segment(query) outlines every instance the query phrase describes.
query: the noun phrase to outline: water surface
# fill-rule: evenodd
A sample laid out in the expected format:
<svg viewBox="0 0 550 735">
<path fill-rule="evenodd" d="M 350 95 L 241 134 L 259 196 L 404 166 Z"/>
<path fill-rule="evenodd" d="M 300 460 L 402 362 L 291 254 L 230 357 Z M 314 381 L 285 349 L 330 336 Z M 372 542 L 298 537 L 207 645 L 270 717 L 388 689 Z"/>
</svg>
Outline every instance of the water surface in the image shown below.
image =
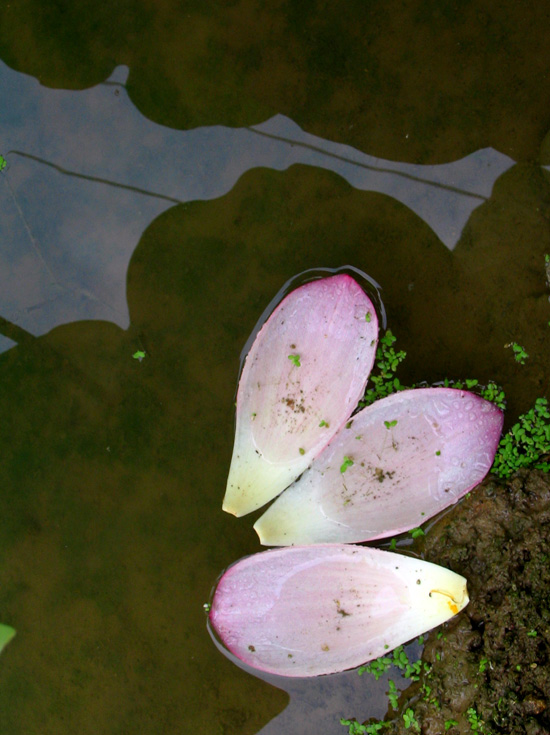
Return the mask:
<svg viewBox="0 0 550 735">
<path fill-rule="evenodd" d="M 311 4 L 249 0 L 222 4 L 124 1 L 111 9 L 92 3 L 35 3 L 0 6 L 0 150 L 9 164 L 0 175 L 0 392 L 2 411 L 0 618 L 19 632 L 0 659 L 0 731 L 16 735 L 195 733 L 321 735 L 343 732 L 338 717 L 384 716 L 383 690 L 352 672 L 292 685 L 292 705 L 277 719 L 289 698 L 275 686 L 244 672 L 220 654 L 207 634 L 203 606 L 220 571 L 239 557 L 260 550 L 250 520 L 228 517 L 220 510 L 232 445 L 234 395 L 242 347 L 267 304 L 290 277 L 310 268 L 356 266 L 380 283 L 389 325 L 409 355 L 399 374 L 403 383 L 468 377 L 501 382 L 509 393 L 509 422 L 549 388 L 548 294 L 543 256 L 550 251 L 550 190 L 540 150 L 548 130 L 546 1 L 527 11 L 511 3 L 393 3 Z M 504 346 L 514 340 L 524 345 L 531 358 L 521 367 Z M 148 354 L 141 362 L 131 357 L 139 349 Z"/>
</svg>

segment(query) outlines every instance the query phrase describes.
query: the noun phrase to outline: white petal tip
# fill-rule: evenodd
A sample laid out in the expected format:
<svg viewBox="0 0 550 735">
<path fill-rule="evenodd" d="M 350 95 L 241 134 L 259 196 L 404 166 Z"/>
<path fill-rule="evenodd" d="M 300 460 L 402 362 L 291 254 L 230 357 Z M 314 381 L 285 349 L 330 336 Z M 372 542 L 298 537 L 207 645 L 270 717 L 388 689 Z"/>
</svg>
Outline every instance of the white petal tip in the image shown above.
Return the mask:
<svg viewBox="0 0 550 735">
<path fill-rule="evenodd" d="M 349 275 L 338 275 L 307 283 L 287 295 L 260 329 L 245 360 L 237 394 L 236 435 L 225 505 L 232 508 L 239 507 L 239 516 L 256 509 L 275 497 L 300 475 L 346 421 L 361 397 L 375 357 L 378 331 L 378 322 L 373 304 L 361 288 Z M 239 498 L 237 506 L 232 495 Z"/>
</svg>

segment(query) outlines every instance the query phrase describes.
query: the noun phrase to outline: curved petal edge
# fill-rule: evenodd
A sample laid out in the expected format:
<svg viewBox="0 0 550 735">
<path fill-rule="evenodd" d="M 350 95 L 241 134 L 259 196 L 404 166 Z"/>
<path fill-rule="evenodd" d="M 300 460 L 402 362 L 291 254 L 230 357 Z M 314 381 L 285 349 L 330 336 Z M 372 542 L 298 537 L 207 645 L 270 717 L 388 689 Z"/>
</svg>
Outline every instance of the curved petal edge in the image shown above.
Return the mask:
<svg viewBox="0 0 550 735">
<path fill-rule="evenodd" d="M 364 392 L 366 382 L 374 361 L 377 346 L 378 320 L 374 306 L 359 284 L 348 275 L 341 274 L 306 283 L 285 297 L 259 331 L 246 358 L 237 393 L 236 434 L 223 509 L 238 516 L 251 512 L 275 497 L 306 469 L 350 416 Z"/>
<path fill-rule="evenodd" d="M 454 616 L 468 604 L 466 581 L 462 576 L 434 564 L 377 549 L 347 545 L 322 545 L 265 551 L 242 560 L 229 568 L 219 581 L 209 615 L 211 626 L 227 649 L 248 665 L 263 671 L 290 677 L 303 677 L 334 673 L 359 666 L 414 638 Z"/>
<path fill-rule="evenodd" d="M 287 489 L 258 520 L 254 527 L 264 545 L 280 546 L 316 543 L 345 543 L 372 540 L 397 534 L 420 525 L 434 515 L 455 502 L 483 479 L 492 466 L 503 424 L 503 414 L 495 405 L 469 392 L 448 388 L 428 388 L 402 391 L 378 401 L 357 413 L 351 422 L 338 433 L 297 482 Z"/>
</svg>

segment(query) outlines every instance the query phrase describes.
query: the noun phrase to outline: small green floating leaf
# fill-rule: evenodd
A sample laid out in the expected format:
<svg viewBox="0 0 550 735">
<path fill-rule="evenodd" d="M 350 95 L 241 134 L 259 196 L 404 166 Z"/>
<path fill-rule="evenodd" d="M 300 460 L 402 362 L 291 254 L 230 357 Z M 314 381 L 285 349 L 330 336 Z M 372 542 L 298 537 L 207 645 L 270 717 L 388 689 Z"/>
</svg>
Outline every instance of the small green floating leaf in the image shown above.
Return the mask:
<svg viewBox="0 0 550 735">
<path fill-rule="evenodd" d="M 409 532 L 413 539 L 420 537 L 425 535 L 424 531 L 420 528 L 414 528 L 409 531 Z"/>
<path fill-rule="evenodd" d="M 394 681 L 390 679 L 388 683 L 389 688 L 388 697 L 392 709 L 397 710 L 398 706 L 398 691 L 396 685 Z"/>
<path fill-rule="evenodd" d="M 15 629 L 8 625 L 0 624 L 0 653 L 8 643 L 12 640 L 16 633 Z"/>
<path fill-rule="evenodd" d="M 366 313 L 365 318 L 365 320 L 368 324 L 371 320 L 371 315 L 370 311 Z"/>
<path fill-rule="evenodd" d="M 387 429 L 389 429 L 397 425 L 398 421 L 397 420 L 393 420 L 391 421 L 384 421 L 384 425 L 385 425 Z"/>
<path fill-rule="evenodd" d="M 288 359 L 295 365 L 293 366 L 299 367 L 301 366 L 300 359 L 300 355 L 298 354 L 290 354 L 289 356 L 288 354 Z"/>
<path fill-rule="evenodd" d="M 7 163 L 3 156 L 1 154 L 0 157 L 0 171 L 1 171 L 6 167 Z"/>
<path fill-rule="evenodd" d="M 506 407 L 506 397 L 504 391 L 498 386 L 494 382 L 490 382 L 487 386 L 481 390 L 480 395 L 485 399 L 493 403 L 498 407 L 504 411 Z"/>
<path fill-rule="evenodd" d="M 535 400 L 535 405 L 526 413 L 521 415 L 517 423 L 501 438 L 495 458 L 492 471 L 500 477 L 506 478 L 522 467 L 533 465 L 537 468 L 549 471 L 542 464 L 538 464 L 539 460 L 550 451 L 550 413 L 548 409 L 548 402 L 546 398 L 541 397 Z"/>
<path fill-rule="evenodd" d="M 140 362 L 146 357 L 146 352 L 143 350 L 137 350 L 132 356 L 132 357 Z"/>
<path fill-rule="evenodd" d="M 420 732 L 420 726 L 415 716 L 414 712 L 412 708 L 408 708 L 402 715 L 404 723 L 406 730 L 411 728 L 417 732 Z"/>
<path fill-rule="evenodd" d="M 319 427 L 329 427 L 329 423 L 324 420 L 321 420 L 320 424 L 319 422 Z"/>
<path fill-rule="evenodd" d="M 340 471 L 343 475 L 346 471 L 349 467 L 353 466 L 354 462 L 349 456 L 344 456 L 344 459 L 342 464 L 340 467 Z"/>
<path fill-rule="evenodd" d="M 305 449 L 302 447 L 300 447 L 299 450 L 300 455 L 305 455 Z"/>
<path fill-rule="evenodd" d="M 472 732 L 484 732 L 484 724 L 474 707 L 470 707 L 467 711 L 467 718 L 471 728 Z M 522 667 L 516 667 L 519 671 Z"/>
<path fill-rule="evenodd" d="M 529 356 L 528 354 L 522 346 L 515 342 L 511 342 L 503 346 L 507 348 L 511 347 L 514 353 L 514 358 L 518 363 L 523 365 Z"/>
</svg>

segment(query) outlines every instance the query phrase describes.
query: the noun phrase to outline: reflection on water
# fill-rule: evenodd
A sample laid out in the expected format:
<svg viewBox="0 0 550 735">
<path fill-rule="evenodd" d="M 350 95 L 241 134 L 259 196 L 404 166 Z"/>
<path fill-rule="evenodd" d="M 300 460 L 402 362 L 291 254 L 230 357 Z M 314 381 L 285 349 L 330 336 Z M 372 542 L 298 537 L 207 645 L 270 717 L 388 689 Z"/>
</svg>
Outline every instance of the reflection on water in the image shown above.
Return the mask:
<svg viewBox="0 0 550 735">
<path fill-rule="evenodd" d="M 219 651 L 237 666 L 250 674 L 271 684 L 287 692 L 290 697 L 290 702 L 283 712 L 261 729 L 258 735 L 322 735 L 345 735 L 345 731 L 340 724 L 339 717 L 346 717 L 346 713 L 354 713 L 360 721 L 369 717 L 385 718 L 387 706 L 385 693 L 388 689 L 389 674 L 385 674 L 377 681 L 369 675 L 359 677 L 357 670 L 311 678 L 295 678 L 283 677 L 253 669 L 228 651 L 217 639 L 209 624 L 209 632 L 215 645 Z M 415 661 L 419 654 L 419 645 L 415 642 L 406 647 L 407 652 Z M 405 688 L 404 682 L 401 688 Z"/>
<path fill-rule="evenodd" d="M 334 268 L 350 262 L 380 283 L 389 323 L 409 355 L 400 374 L 403 383 L 473 375 L 505 384 L 515 409 L 526 406 L 548 386 L 548 306 L 543 254 L 548 246 L 548 185 L 535 168 L 514 166 L 499 179 L 490 200 L 476 210 L 460 243 L 451 254 L 425 223 L 393 198 L 353 188 L 334 173 L 308 166 L 294 166 L 283 172 L 258 167 L 244 174 L 224 197 L 172 206 L 146 228 L 128 265 L 127 291 L 130 325 L 126 331 L 109 321 L 76 321 L 37 337 L 20 329 L 10 333 L 18 345 L 0 355 L 0 401 L 2 405 L 0 483 L 0 621 L 14 626 L 19 633 L 0 658 L 0 730 L 15 735 L 133 733 L 147 735 L 218 730 L 229 735 L 253 735 L 264 727 L 290 735 L 302 734 L 304 712 L 318 725 L 324 712 L 328 725 L 317 735 L 333 735 L 339 716 L 366 717 L 373 712 L 360 690 L 373 691 L 368 680 L 348 674 L 333 679 L 313 681 L 292 690 L 293 703 L 280 721 L 266 725 L 286 705 L 287 695 L 238 669 L 217 652 L 206 632 L 203 605 L 218 574 L 233 561 L 260 548 L 249 518 L 236 519 L 220 511 L 233 440 L 233 399 L 242 348 L 262 311 L 289 278 L 313 266 Z M 513 336 L 525 345 L 531 359 L 520 369 L 503 347 Z M 138 348 L 148 352 L 142 363 L 131 358 Z M 110 211 L 97 210 L 99 224 Z"/>
<path fill-rule="evenodd" d="M 0 731 L 14 735 L 157 735 L 205 732 L 223 735 L 337 735 L 339 716 L 383 715 L 379 688 L 351 673 L 291 685 L 292 704 L 276 719 L 289 697 L 233 665 L 218 653 L 206 633 L 202 607 L 219 572 L 240 557 L 260 549 L 250 520 L 230 518 L 220 511 L 233 438 L 232 406 L 241 349 L 262 311 L 286 281 L 306 269 L 354 264 L 381 284 L 390 326 L 409 355 L 400 374 L 403 383 L 469 377 L 502 382 L 508 391 L 512 416 L 549 389 L 548 304 L 543 255 L 550 250 L 550 187 L 540 168 L 485 148 L 456 161 L 433 166 L 394 163 L 303 131 L 325 131 L 325 108 L 341 141 L 374 140 L 372 149 L 410 160 L 442 160 L 441 151 L 452 150 L 455 157 L 489 143 L 507 152 L 536 152 L 544 122 L 535 112 L 546 104 L 531 91 L 542 87 L 546 70 L 535 20 L 523 41 L 534 53 L 514 53 L 511 79 L 503 80 L 500 54 L 512 35 L 470 37 L 472 10 L 443 8 L 445 29 L 465 29 L 467 37 L 432 37 L 432 14 L 425 8 L 393 11 L 381 2 L 367 43 L 358 33 L 355 59 L 366 50 L 368 66 L 323 56 L 338 3 L 321 14 L 306 13 L 304 3 L 289 3 L 294 43 L 258 51 L 261 74 L 257 77 L 252 53 L 243 80 L 267 95 L 290 84 L 300 98 L 304 82 L 293 70 L 285 49 L 309 67 L 300 126 L 279 114 L 249 128 L 243 125 L 270 115 L 250 115 L 240 128 L 219 125 L 176 131 L 147 120 L 126 97 L 126 68 L 118 66 L 108 81 L 81 92 L 48 89 L 0 63 L 0 151 L 9 162 L 0 176 L 0 391 L 0 488 L 0 621 L 14 625 L 19 634 L 0 658 Z M 167 119 L 186 120 L 185 107 L 201 110 L 202 74 L 221 75 L 208 90 L 208 120 L 229 121 L 230 111 L 220 108 L 219 90 L 232 79 L 227 99 L 240 95 L 240 76 L 227 61 L 228 45 L 213 43 L 217 63 L 178 68 L 180 52 L 197 49 L 181 39 L 188 8 L 163 2 L 148 9 L 158 37 L 153 46 L 138 35 L 150 22 L 132 28 L 142 65 L 133 69 L 133 99 L 144 99 Z M 46 53 L 25 31 L 67 34 L 72 48 L 96 27 L 75 3 L 67 26 L 52 13 L 49 24 L 13 23 L 14 3 L 3 6 L 2 38 L 12 33 L 23 59 L 56 72 L 71 65 L 62 45 Z M 122 31 L 113 19 L 118 7 L 95 5 L 109 33 L 102 69 L 129 58 L 114 52 Z M 531 359 L 520 369 L 502 346 L 515 339 L 526 347 Z M 197 35 L 201 50 L 215 31 L 224 40 L 226 24 Z M 228 3 L 232 35 L 243 3 Z M 343 13 L 339 48 L 348 53 Z M 443 75 L 438 62 L 449 53 L 453 61 Z M 293 108 L 268 101 L 269 114 Z M 148 352 L 142 363 L 131 358 L 137 348 Z M 100 46 L 89 43 L 91 68 Z M 286 41 L 285 11 L 277 18 Z M 426 25 L 428 36 L 409 31 L 413 27 Z M 262 31 L 274 27 L 266 11 Z M 485 138 L 486 122 L 499 134 Z M 476 52 L 479 65 L 463 65 Z M 497 79 L 501 97 L 492 98 Z"/>
<path fill-rule="evenodd" d="M 370 156 L 348 146 L 323 140 L 304 132 L 288 118 L 279 116 L 251 129 L 261 134 L 290 145 L 279 152 L 279 161 L 287 160 L 287 166 L 298 161 L 337 172 L 356 188 L 386 194 L 405 204 L 428 224 L 450 250 L 454 248 L 472 211 L 490 197 L 494 182 L 515 163 L 512 159 L 490 148 L 481 150 L 453 163 L 429 166 L 388 161 Z"/>
<path fill-rule="evenodd" d="M 360 677 L 356 670 L 310 678 L 284 677 L 254 669 L 236 657 L 218 639 L 210 624 L 208 629 L 213 642 L 219 651 L 237 667 L 262 680 L 285 691 L 290 697 L 290 702 L 283 712 L 262 728 L 257 735 L 343 735 L 347 733 L 340 723 L 340 718 L 347 719 L 351 712 L 359 722 L 372 717 L 385 720 L 388 710 L 387 693 L 389 689 L 388 680 L 392 677 L 399 691 L 404 691 L 411 682 L 393 668 L 378 677 L 366 673 Z M 420 657 L 422 648 L 416 640 L 403 647 L 409 660 L 414 662 Z M 411 539 L 403 539 L 397 543 L 402 550 Z"/>
<path fill-rule="evenodd" d="M 8 165 L 2 176 L 0 236 L 4 244 L 0 257 L 0 315 L 37 336 L 60 324 L 79 319 L 106 319 L 127 328 L 128 320 L 125 287 L 127 265 L 144 229 L 157 215 L 177 203 L 215 198 L 227 193 L 247 170 L 263 166 L 283 171 L 297 162 L 334 171 L 356 188 L 386 194 L 410 208 L 430 226 L 448 248 L 454 248 L 472 211 L 489 198 L 495 180 L 515 163 L 510 158 L 491 149 L 481 150 L 453 163 L 431 166 L 416 165 L 380 160 L 347 146 L 309 135 L 282 114 L 252 128 L 209 127 L 177 132 L 149 121 L 131 104 L 124 87 L 128 69 L 119 66 L 107 82 L 82 92 L 47 89 L 28 76 L 13 71 L 0 62 L 0 97 L 12 101 L 0 120 L 0 138 Z M 4 334 L 0 349 L 12 346 Z"/>
</svg>

